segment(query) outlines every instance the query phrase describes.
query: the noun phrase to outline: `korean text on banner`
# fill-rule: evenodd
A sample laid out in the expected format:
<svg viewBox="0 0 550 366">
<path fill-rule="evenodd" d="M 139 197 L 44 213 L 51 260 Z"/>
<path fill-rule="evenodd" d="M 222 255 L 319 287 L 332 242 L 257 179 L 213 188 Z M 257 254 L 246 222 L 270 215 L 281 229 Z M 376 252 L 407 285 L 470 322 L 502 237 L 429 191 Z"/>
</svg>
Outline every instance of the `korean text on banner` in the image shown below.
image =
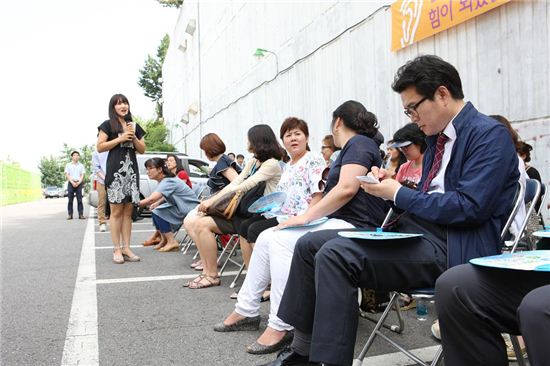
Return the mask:
<svg viewBox="0 0 550 366">
<path fill-rule="evenodd" d="M 396 51 L 409 45 L 440 32 L 509 2 L 510 0 L 397 0 L 391 5 L 392 15 L 392 51 Z"/>
</svg>

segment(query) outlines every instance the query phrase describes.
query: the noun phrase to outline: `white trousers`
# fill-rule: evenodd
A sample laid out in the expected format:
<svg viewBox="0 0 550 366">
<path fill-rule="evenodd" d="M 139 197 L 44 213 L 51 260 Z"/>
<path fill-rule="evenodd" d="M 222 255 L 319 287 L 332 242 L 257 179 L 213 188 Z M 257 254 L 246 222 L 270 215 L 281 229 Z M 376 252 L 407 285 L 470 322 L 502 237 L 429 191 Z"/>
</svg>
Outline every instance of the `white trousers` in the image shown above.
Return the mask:
<svg viewBox="0 0 550 366">
<path fill-rule="evenodd" d="M 352 224 L 340 219 L 330 219 L 322 224 L 310 227 L 287 229 L 275 231 L 271 228 L 262 232 L 256 241 L 245 280 L 238 294 L 238 301 L 235 307 L 236 312 L 242 316 L 251 317 L 258 316 L 259 314 L 262 293 L 271 282 L 270 305 L 270 311 L 268 326 L 278 331 L 290 330 L 293 328 L 277 317 L 278 308 L 285 288 L 289 273 L 295 245 L 298 239 L 309 232 L 333 229 L 344 229 L 355 228 Z"/>
</svg>

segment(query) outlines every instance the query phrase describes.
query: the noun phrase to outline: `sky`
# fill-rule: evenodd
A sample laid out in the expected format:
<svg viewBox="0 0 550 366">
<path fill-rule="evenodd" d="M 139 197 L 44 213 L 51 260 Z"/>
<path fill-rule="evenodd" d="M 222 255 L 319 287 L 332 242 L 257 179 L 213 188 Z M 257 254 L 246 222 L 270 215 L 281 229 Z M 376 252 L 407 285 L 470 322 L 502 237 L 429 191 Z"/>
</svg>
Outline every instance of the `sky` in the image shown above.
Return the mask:
<svg viewBox="0 0 550 366">
<path fill-rule="evenodd" d="M 138 85 L 139 71 L 143 66 L 148 54 L 155 55 L 164 34 L 172 35 L 180 9 L 162 7 L 156 0 L 22 0 L 0 2 L 0 116 L 1 120 L 0 145 L 0 160 L 17 162 L 25 169 L 35 172 L 42 156 L 58 156 L 64 143 L 76 148 L 96 142 L 97 126 L 108 118 L 108 101 L 113 94 L 122 93 L 128 97 L 132 114 L 147 119 L 154 117 L 154 105 Z"/>
</svg>

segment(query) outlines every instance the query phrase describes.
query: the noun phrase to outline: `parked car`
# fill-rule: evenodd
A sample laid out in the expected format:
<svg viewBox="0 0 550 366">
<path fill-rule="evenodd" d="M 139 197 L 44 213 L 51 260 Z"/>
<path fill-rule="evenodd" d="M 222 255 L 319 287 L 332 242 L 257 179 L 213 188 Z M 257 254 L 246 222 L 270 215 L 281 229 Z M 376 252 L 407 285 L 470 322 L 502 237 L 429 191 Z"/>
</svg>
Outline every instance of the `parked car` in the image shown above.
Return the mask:
<svg viewBox="0 0 550 366">
<path fill-rule="evenodd" d="M 175 155 L 179 157 L 182 161 L 183 166 L 189 175 L 193 186 L 193 190 L 198 194 L 206 187 L 206 183 L 208 180 L 209 164 L 205 161 L 196 158 L 192 158 L 182 153 L 177 153 L 176 151 Z M 140 178 L 140 198 L 142 199 L 149 196 L 155 189 L 158 183 L 158 182 L 148 178 L 144 164 L 146 160 L 155 157 L 159 157 L 166 158 L 167 152 L 148 152 L 136 155 Z M 92 176 L 90 180 L 91 184 L 90 191 L 88 198 L 89 204 L 94 207 L 97 207 L 98 197 L 94 177 Z M 139 213 L 142 217 L 150 214 L 148 210 L 140 208 Z"/>
<path fill-rule="evenodd" d="M 61 187 L 49 186 L 45 188 L 43 194 L 45 199 L 50 198 L 57 198 L 64 197 L 64 193 Z"/>
</svg>

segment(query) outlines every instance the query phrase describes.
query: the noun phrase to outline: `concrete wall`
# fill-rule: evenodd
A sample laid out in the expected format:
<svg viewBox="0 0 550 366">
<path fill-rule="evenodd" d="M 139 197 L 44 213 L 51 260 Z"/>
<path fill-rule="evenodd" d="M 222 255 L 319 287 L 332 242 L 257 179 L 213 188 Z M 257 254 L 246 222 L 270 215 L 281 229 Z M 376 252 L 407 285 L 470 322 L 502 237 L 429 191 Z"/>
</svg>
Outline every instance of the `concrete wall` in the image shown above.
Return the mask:
<svg viewBox="0 0 550 366">
<path fill-rule="evenodd" d="M 269 123 L 278 135 L 279 126 L 285 117 L 292 115 L 305 119 L 310 125 L 310 146 L 318 150 L 322 138 L 329 130 L 331 112 L 340 104 L 349 99 L 358 100 L 378 116 L 383 134 L 388 138 L 397 129 L 407 122 L 398 95 L 392 92 L 390 86 L 396 69 L 408 60 L 420 54 L 436 54 L 455 65 L 461 74 L 466 98 L 485 114 L 502 114 L 511 120 L 523 139 L 534 146 L 532 165 L 538 168 L 547 185 L 550 180 L 549 148 L 550 142 L 550 55 L 550 1 L 514 1 L 395 53 L 390 51 L 391 21 L 390 1 L 324 1 L 320 2 L 250 1 L 199 2 L 190 0 L 184 2 L 163 70 L 165 118 L 171 130 L 171 139 L 179 149 L 195 156 L 202 155 L 197 143 L 205 133 L 215 132 L 222 136 L 230 151 L 244 153 L 246 149 L 246 130 L 256 123 Z M 275 52 L 259 59 L 252 56 L 257 46 Z M 197 28 L 192 36 L 184 32 L 191 18 L 196 20 Z M 196 105 L 199 112 L 186 116 L 190 105 Z M 183 52 L 177 48 L 185 40 L 188 48 Z M 180 123 L 183 115 L 188 124 Z"/>
</svg>

